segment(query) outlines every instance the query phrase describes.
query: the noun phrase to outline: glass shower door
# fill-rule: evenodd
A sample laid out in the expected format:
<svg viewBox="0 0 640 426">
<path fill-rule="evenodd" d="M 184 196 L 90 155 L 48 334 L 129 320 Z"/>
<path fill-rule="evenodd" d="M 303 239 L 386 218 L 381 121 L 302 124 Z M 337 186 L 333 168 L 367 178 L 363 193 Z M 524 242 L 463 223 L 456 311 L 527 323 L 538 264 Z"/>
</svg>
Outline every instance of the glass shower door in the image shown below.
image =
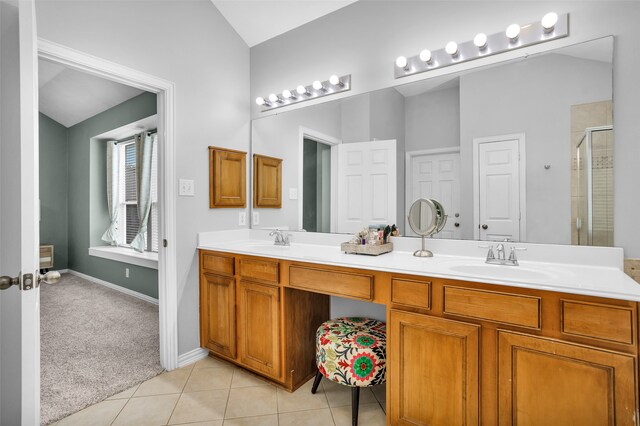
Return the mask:
<svg viewBox="0 0 640 426">
<path fill-rule="evenodd" d="M 579 245 L 608 246 L 613 246 L 613 126 L 600 126 L 586 129 L 584 137 L 576 148 L 578 176 L 577 218 L 575 224 Z"/>
</svg>

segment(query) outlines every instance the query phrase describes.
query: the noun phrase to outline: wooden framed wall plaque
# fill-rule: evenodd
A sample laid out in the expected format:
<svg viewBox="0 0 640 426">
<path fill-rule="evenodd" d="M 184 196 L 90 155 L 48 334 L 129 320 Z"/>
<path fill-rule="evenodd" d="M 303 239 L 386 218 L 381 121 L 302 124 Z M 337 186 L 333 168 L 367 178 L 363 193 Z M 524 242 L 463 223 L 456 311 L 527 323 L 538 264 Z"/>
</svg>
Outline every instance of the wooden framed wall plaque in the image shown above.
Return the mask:
<svg viewBox="0 0 640 426">
<path fill-rule="evenodd" d="M 215 147 L 209 147 L 210 189 L 210 208 L 241 208 L 246 207 L 246 152 L 239 151 Z"/>
<path fill-rule="evenodd" d="M 254 173 L 253 208 L 281 208 L 282 204 L 282 159 L 281 159 L 254 154 Z"/>
</svg>

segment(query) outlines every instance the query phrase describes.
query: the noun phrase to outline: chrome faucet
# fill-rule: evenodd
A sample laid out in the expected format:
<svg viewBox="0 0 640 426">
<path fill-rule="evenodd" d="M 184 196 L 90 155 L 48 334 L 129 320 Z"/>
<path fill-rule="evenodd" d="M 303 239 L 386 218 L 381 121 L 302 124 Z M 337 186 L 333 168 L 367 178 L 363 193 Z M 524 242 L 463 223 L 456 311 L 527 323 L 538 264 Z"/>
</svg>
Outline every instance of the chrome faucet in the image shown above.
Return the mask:
<svg viewBox="0 0 640 426">
<path fill-rule="evenodd" d="M 511 266 L 517 266 L 519 265 L 516 254 L 516 250 L 526 250 L 526 248 L 522 248 L 513 246 L 510 247 L 510 253 L 508 259 L 506 258 L 505 253 L 505 247 L 503 243 L 499 243 L 496 248 L 494 253 L 494 245 L 484 246 L 478 246 L 481 248 L 488 248 L 488 250 L 486 258 L 485 263 L 490 264 L 504 265 Z"/>
<path fill-rule="evenodd" d="M 284 234 L 278 229 L 274 229 L 276 230 L 271 231 L 269 235 L 270 236 L 275 236 L 274 245 L 283 246 L 289 246 L 290 244 L 290 234 Z"/>
</svg>

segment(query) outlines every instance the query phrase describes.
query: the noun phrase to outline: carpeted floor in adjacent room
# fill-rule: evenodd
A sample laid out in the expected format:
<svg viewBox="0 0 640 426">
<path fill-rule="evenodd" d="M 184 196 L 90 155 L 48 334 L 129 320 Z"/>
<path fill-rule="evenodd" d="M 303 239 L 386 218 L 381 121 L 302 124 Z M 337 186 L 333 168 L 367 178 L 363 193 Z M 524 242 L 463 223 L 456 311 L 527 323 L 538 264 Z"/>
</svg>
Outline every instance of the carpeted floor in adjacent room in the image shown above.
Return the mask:
<svg viewBox="0 0 640 426">
<path fill-rule="evenodd" d="M 41 284 L 41 424 L 48 424 L 133 386 L 162 372 L 159 360 L 158 306 L 70 274 L 64 274 L 57 285 Z"/>
</svg>

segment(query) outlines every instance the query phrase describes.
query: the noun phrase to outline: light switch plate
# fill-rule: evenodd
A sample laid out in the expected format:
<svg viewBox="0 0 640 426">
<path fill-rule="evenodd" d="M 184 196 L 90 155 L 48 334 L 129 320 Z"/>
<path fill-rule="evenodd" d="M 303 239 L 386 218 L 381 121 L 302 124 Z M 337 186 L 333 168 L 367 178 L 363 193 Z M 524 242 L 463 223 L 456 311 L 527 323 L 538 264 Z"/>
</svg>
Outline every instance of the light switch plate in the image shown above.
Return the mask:
<svg viewBox="0 0 640 426">
<path fill-rule="evenodd" d="M 252 225 L 258 225 L 259 223 L 259 212 L 255 211 L 252 214 Z"/>
<path fill-rule="evenodd" d="M 297 188 L 290 188 L 289 191 L 289 199 L 292 200 L 297 200 L 298 198 L 298 193 Z"/>
<path fill-rule="evenodd" d="M 194 181 L 192 180 L 184 179 L 180 179 L 179 182 L 179 196 L 194 196 Z"/>
<path fill-rule="evenodd" d="M 238 224 L 240 226 L 245 226 L 246 224 L 246 213 L 245 211 L 241 211 L 240 213 L 239 211 Z"/>
</svg>

